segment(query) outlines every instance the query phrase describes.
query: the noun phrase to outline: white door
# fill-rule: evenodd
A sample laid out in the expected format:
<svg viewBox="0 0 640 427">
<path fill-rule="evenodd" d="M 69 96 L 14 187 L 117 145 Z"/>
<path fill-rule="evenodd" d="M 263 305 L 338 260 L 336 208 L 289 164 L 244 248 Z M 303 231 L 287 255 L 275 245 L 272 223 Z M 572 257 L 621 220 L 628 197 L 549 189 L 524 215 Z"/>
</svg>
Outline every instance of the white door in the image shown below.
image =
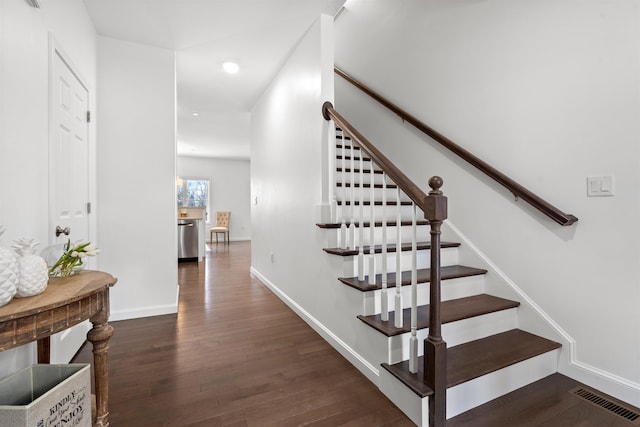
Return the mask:
<svg viewBox="0 0 640 427">
<path fill-rule="evenodd" d="M 72 63 L 56 43 L 52 40 L 50 71 L 50 137 L 49 168 L 50 243 L 65 243 L 69 238 L 72 243 L 79 240 L 90 241 L 89 230 L 89 158 L 88 154 L 89 132 L 88 114 L 89 108 L 89 92 Z M 51 350 L 50 357 L 51 363 L 68 363 L 84 342 L 90 326 L 88 321 L 52 336 L 50 342 Z"/>
<path fill-rule="evenodd" d="M 88 138 L 89 134 L 88 117 L 89 106 L 88 91 L 69 67 L 62 57 L 60 51 L 56 48 L 52 64 L 51 113 L 52 127 L 50 185 L 51 210 L 53 217 L 51 221 L 52 227 L 50 238 L 54 241 L 60 243 L 68 241 L 89 240 L 88 208 L 89 197 L 88 188 Z"/>
</svg>

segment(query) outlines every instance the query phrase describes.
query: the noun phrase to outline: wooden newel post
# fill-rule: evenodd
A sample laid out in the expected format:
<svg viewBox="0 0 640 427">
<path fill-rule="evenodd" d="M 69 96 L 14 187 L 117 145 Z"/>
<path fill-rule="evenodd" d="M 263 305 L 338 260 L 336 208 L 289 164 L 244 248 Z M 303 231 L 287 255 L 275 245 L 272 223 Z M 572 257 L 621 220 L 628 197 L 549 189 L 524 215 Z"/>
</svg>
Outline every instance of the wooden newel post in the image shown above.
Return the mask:
<svg viewBox="0 0 640 427">
<path fill-rule="evenodd" d="M 434 176 L 429 181 L 430 191 L 425 201 L 425 217 L 430 223 L 431 246 L 430 279 L 430 324 L 428 336 L 424 343 L 424 363 L 425 383 L 435 391 L 429 398 L 429 427 L 445 427 L 446 421 L 447 359 L 446 361 L 447 346 L 441 335 L 441 278 L 440 247 L 441 225 L 447 217 L 447 199 L 440 189 L 444 183 L 441 177 Z"/>
</svg>

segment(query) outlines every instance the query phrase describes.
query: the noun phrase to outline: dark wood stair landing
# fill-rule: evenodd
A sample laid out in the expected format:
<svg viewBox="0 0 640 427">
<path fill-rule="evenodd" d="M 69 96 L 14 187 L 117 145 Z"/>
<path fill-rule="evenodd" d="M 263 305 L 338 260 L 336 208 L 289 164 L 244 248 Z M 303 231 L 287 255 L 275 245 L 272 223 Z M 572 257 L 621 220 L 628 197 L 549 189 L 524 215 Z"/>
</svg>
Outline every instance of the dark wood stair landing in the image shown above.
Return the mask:
<svg viewBox="0 0 640 427">
<path fill-rule="evenodd" d="M 445 280 L 486 274 L 487 270 L 459 265 L 441 267 L 441 280 Z M 338 280 L 347 285 L 364 292 L 375 290 L 382 289 L 382 275 L 377 273 L 375 284 L 371 285 L 368 282 L 368 276 L 365 276 L 365 280 L 361 281 L 357 277 L 345 278 L 339 278 Z M 417 279 L 418 283 L 426 283 L 430 282 L 430 269 L 417 269 Z M 411 271 L 402 271 L 401 286 L 411 285 Z M 396 286 L 396 272 L 388 273 L 387 282 L 388 289 Z"/>
<path fill-rule="evenodd" d="M 447 388 L 463 383 L 561 347 L 559 343 L 516 329 L 509 331 L 452 347 L 447 350 Z M 409 372 L 409 362 L 405 361 L 391 365 L 383 363 L 382 366 L 419 396 L 423 398 L 429 396 L 434 392 L 424 382 L 424 373 L 423 369 L 424 357 L 420 356 L 418 363 L 418 371 L 415 375 Z"/>
<path fill-rule="evenodd" d="M 519 302 L 505 299 L 485 294 L 481 294 L 468 297 L 444 301 L 441 304 L 441 320 L 443 324 L 517 307 L 521 304 Z M 405 333 L 410 332 L 411 314 L 411 308 L 403 309 L 403 328 L 398 328 L 394 326 L 395 312 L 389 312 L 389 321 L 383 321 L 380 314 L 365 316 L 361 315 L 357 316 L 363 322 L 389 337 Z M 425 329 L 429 327 L 429 305 L 418 306 L 417 319 L 417 325 L 418 329 Z"/>
<path fill-rule="evenodd" d="M 596 390 L 561 374 L 556 373 L 465 412 L 447 420 L 447 427 L 494 427 L 498 426 L 521 427 L 548 427 L 561 426 L 600 427 L 630 427 L 638 425 L 637 421 L 631 422 L 620 416 L 584 400 L 571 393 L 572 389 L 581 388 L 595 393 Z M 609 400 L 640 414 L 640 409 L 600 392 L 596 392 Z"/>
</svg>

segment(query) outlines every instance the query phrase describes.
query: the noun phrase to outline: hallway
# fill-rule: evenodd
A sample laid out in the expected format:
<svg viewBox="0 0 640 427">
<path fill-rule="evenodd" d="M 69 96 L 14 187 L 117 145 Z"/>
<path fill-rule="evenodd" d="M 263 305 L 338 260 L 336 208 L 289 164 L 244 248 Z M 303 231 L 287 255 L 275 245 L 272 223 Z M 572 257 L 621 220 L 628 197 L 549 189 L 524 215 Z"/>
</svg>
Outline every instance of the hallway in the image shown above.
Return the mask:
<svg viewBox="0 0 640 427">
<path fill-rule="evenodd" d="M 110 342 L 110 422 L 115 427 L 162 426 L 353 426 L 409 426 L 413 425 L 382 393 L 262 284 L 249 275 L 250 257 L 250 242 L 233 242 L 229 245 L 213 245 L 205 263 L 181 263 L 179 269 L 180 297 L 178 314 L 114 322 L 114 335 Z M 85 345 L 74 361 L 90 362 L 90 346 Z"/>
</svg>

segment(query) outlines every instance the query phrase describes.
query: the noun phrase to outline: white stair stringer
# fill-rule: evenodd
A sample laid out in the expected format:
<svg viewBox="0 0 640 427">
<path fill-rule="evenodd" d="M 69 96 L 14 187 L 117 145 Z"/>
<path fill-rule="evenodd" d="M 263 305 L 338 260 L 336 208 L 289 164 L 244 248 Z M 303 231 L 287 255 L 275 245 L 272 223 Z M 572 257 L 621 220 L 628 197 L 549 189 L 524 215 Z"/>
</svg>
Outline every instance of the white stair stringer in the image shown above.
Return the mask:
<svg viewBox="0 0 640 427">
<path fill-rule="evenodd" d="M 447 418 L 451 418 L 461 413 L 485 403 L 557 372 L 559 348 L 479 377 L 447 389 Z M 380 390 L 418 426 L 428 426 L 428 397 L 422 398 L 406 386 L 383 367 L 380 371 L 379 386 Z"/>
</svg>

